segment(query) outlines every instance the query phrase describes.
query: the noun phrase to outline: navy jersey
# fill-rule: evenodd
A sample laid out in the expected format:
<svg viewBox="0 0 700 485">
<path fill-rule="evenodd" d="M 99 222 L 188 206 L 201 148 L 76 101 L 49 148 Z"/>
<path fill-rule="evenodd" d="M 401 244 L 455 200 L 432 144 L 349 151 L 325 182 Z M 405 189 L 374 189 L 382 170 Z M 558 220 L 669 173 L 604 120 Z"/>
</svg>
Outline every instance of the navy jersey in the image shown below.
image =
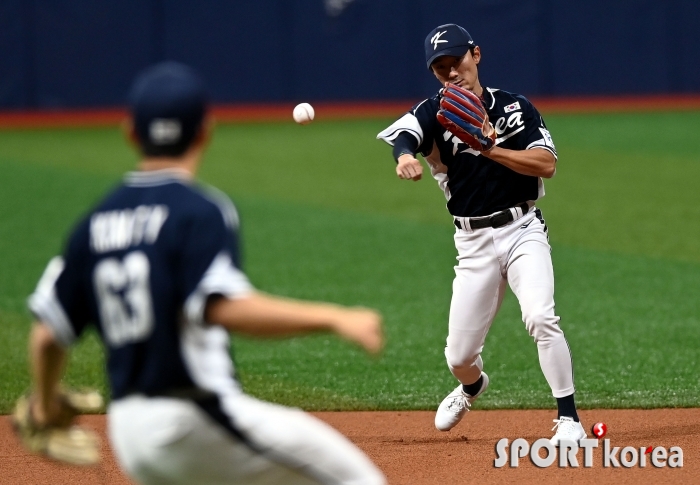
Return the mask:
<svg viewBox="0 0 700 485">
<path fill-rule="evenodd" d="M 107 350 L 107 370 L 114 400 L 134 392 L 151 396 L 193 388 L 221 393 L 240 390 L 233 377 L 233 367 L 229 353 L 229 334 L 223 327 L 204 324 L 203 315 L 207 297 L 216 294 L 234 298 L 247 295 L 253 289 L 240 268 L 237 234 L 238 220 L 234 207 L 224 195 L 198 188 L 179 169 L 128 173 L 123 183 L 110 194 L 76 227 L 69 240 L 63 256 L 52 259 L 29 302 L 30 310 L 52 330 L 57 340 L 66 347 L 76 340 L 90 324 L 95 324 Z"/>
<path fill-rule="evenodd" d="M 436 119 L 442 90 L 435 95 L 414 106 L 408 113 L 376 136 L 392 145 L 394 140 L 402 132 L 408 132 L 418 140 L 418 150 L 422 155 L 434 157 L 437 149 L 440 160 L 447 168 L 447 174 L 433 173 L 445 192 L 448 201 L 447 206 L 450 213 L 455 216 L 466 217 L 483 216 L 507 209 L 526 201 L 534 201 L 544 195 L 543 183 L 539 177 L 522 175 L 480 154 L 447 131 Z M 524 96 L 486 87 L 483 92 L 484 105 L 498 135 L 496 144 L 503 148 L 517 150 L 540 148 L 548 150 L 556 157 L 556 151 L 550 134 L 539 112 Z"/>
</svg>

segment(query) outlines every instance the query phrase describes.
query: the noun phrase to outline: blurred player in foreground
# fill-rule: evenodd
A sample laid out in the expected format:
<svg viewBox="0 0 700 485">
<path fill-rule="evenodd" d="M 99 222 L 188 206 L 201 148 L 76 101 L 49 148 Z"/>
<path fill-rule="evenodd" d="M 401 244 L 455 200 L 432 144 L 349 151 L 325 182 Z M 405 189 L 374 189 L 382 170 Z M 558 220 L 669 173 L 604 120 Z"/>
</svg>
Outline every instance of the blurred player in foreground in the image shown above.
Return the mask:
<svg viewBox="0 0 700 485">
<path fill-rule="evenodd" d="M 381 317 L 372 310 L 284 299 L 256 292 L 240 268 L 236 209 L 224 195 L 195 184 L 194 179 L 212 127 L 206 115 L 205 90 L 199 77 L 185 65 L 164 62 L 145 71 L 136 81 L 130 94 L 132 127 L 128 135 L 143 155 L 137 171 L 126 174 L 122 183 L 75 227 L 63 256 L 52 259 L 28 303 L 37 320 L 30 334 L 30 349 L 34 383 L 28 415 L 38 428 L 66 425 L 58 386 L 67 356 L 66 348 L 79 338 L 88 325 L 95 324 L 107 350 L 107 368 L 112 397 L 108 410 L 108 434 L 120 465 L 133 479 L 144 484 L 384 484 L 382 472 L 357 448 L 328 425 L 298 410 L 263 402 L 244 394 L 233 375 L 228 331 L 265 338 L 329 330 L 375 354 L 382 346 Z"/>
<path fill-rule="evenodd" d="M 481 86 L 478 74 L 481 52 L 466 30 L 454 23 L 438 27 L 428 34 L 424 43 L 427 67 L 443 87 L 438 93 L 416 105 L 405 115 L 379 134 L 379 138 L 392 145 L 399 179 L 420 180 L 423 167 L 414 155 L 422 153 L 448 200 L 447 206 L 456 228 L 454 239 L 458 254 L 449 319 L 449 329 L 445 354 L 448 367 L 460 384 L 440 403 L 435 418 L 435 427 L 447 432 L 464 417 L 474 400 L 490 385 L 481 356 L 486 336 L 500 306 L 508 283 L 518 299 L 526 328 L 537 344 L 540 366 L 558 404 L 557 431 L 551 441 L 556 444 L 564 439 L 577 441 L 586 437 L 575 408 L 572 360 L 568 345 L 554 310 L 554 279 L 546 224 L 534 202 L 545 194 L 542 179 L 554 176 L 557 156 L 551 136 L 535 107 L 524 96 Z"/>
</svg>

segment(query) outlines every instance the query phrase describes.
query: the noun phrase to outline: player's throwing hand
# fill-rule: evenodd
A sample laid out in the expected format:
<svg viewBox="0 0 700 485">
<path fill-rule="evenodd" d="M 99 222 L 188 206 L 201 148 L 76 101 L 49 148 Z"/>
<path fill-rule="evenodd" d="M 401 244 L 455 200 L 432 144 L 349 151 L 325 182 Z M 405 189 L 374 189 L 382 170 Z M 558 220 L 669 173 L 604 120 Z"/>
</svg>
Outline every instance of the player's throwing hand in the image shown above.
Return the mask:
<svg viewBox="0 0 700 485">
<path fill-rule="evenodd" d="M 342 337 L 361 346 L 368 352 L 375 354 L 379 352 L 383 346 L 383 337 L 381 327 L 382 318 L 378 313 L 372 310 L 358 307 L 359 308 L 341 309 L 339 312 L 336 319 L 333 324 L 333 330 Z"/>
<path fill-rule="evenodd" d="M 400 179 L 419 181 L 422 177 L 422 172 L 423 168 L 420 162 L 412 155 L 408 154 L 403 154 L 398 159 L 398 164 L 396 168 L 396 173 Z"/>
</svg>

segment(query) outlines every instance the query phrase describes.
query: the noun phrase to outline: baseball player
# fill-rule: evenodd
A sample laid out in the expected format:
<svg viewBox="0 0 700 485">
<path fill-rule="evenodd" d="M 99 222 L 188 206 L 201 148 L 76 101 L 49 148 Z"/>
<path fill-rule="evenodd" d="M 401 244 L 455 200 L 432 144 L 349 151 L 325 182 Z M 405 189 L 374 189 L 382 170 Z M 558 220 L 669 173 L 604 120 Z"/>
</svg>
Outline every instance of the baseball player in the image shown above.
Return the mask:
<svg viewBox="0 0 700 485">
<path fill-rule="evenodd" d="M 52 259 L 28 303 L 37 320 L 30 334 L 34 384 L 30 414 L 39 427 L 57 424 L 62 406 L 57 387 L 69 347 L 89 325 L 95 325 L 107 351 L 107 371 L 113 397 L 108 409 L 108 428 L 111 444 L 122 467 L 135 481 L 145 484 L 385 484 L 383 475 L 359 449 L 328 425 L 298 410 L 263 402 L 244 394 L 233 374 L 228 331 L 265 337 L 321 331 L 332 331 L 374 353 L 382 344 L 380 316 L 372 310 L 284 299 L 256 292 L 240 267 L 236 209 L 224 195 L 195 184 L 193 178 L 210 135 L 203 84 L 194 71 L 178 63 L 163 63 L 147 69 L 136 81 L 131 92 L 131 139 L 143 156 L 137 171 L 132 172 L 79 223 L 70 237 L 63 256 Z"/>
<path fill-rule="evenodd" d="M 554 311 L 554 281 L 546 224 L 534 202 L 545 194 L 542 179 L 554 176 L 557 156 L 554 144 L 541 116 L 532 104 L 521 95 L 482 86 L 477 74 L 482 52 L 465 29 L 453 23 L 436 27 L 425 39 L 426 65 L 443 87 L 433 96 L 421 102 L 376 137 L 392 145 L 397 164 L 396 173 L 401 180 L 420 180 L 423 167 L 414 155 L 422 154 L 447 198 L 447 206 L 456 227 L 454 238 L 458 252 L 445 353 L 448 367 L 460 384 L 439 405 L 434 424 L 440 431 L 448 431 L 458 424 L 473 403 L 488 387 L 489 379 L 483 368 L 481 354 L 486 336 L 500 306 L 508 283 L 518 299 L 526 328 L 537 344 L 540 366 L 558 404 L 553 444 L 565 439 L 578 441 L 586 436 L 576 412 L 572 363 L 569 348 Z"/>
</svg>

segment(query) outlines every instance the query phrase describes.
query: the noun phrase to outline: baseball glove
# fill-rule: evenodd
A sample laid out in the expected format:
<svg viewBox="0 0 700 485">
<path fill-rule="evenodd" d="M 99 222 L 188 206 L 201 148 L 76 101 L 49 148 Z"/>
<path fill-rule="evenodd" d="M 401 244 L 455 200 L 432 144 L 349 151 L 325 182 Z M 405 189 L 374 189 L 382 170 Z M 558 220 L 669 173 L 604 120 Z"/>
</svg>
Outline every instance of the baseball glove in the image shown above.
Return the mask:
<svg viewBox="0 0 700 485">
<path fill-rule="evenodd" d="M 497 135 L 493 127 L 488 121 L 487 113 L 479 97 L 472 92 L 448 82 L 443 90 L 440 102 L 440 109 L 436 116 L 441 125 L 473 149 L 480 152 L 488 151 L 494 146 Z"/>
<path fill-rule="evenodd" d="M 61 409 L 59 415 L 51 425 L 40 426 L 35 422 L 31 412 L 31 396 L 27 395 L 21 397 L 17 400 L 12 417 L 13 427 L 24 447 L 29 451 L 63 462 L 75 465 L 92 465 L 98 463 L 100 459 L 99 446 L 99 437 L 93 432 L 71 424 L 78 414 L 99 411 L 104 405 L 102 397 L 97 391 L 76 391 L 62 390 L 60 396 Z"/>
</svg>

